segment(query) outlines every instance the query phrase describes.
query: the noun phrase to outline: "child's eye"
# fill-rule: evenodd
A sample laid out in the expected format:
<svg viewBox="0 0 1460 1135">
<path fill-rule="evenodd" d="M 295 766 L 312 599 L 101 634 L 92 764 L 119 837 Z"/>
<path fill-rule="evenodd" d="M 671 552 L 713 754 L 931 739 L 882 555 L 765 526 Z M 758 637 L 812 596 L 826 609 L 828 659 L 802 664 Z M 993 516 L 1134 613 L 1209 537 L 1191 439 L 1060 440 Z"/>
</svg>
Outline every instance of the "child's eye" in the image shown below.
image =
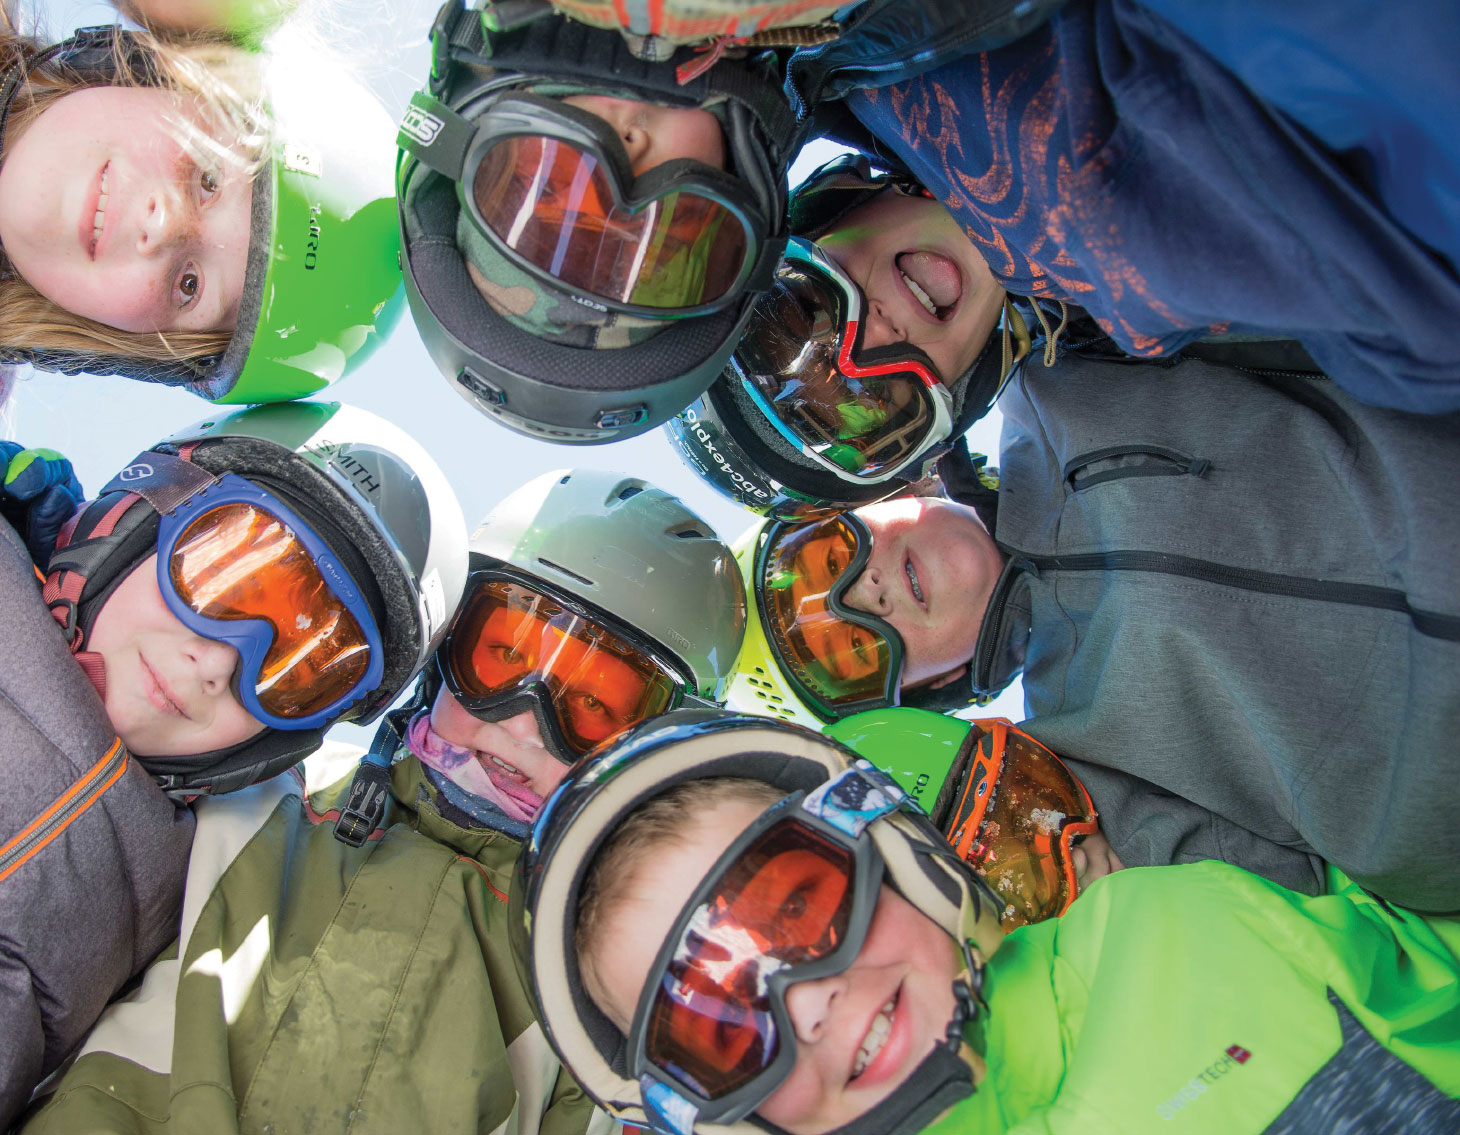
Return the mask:
<svg viewBox="0 0 1460 1135">
<path fill-rule="evenodd" d="M 205 198 L 209 197 L 218 192 L 220 185 L 220 178 L 216 171 L 204 169 L 200 174 L 199 182 Z"/>
<path fill-rule="evenodd" d="M 202 290 L 202 283 L 200 275 L 190 267 L 184 270 L 179 276 L 176 285 L 176 297 L 180 307 L 186 307 L 190 306 Z"/>
</svg>

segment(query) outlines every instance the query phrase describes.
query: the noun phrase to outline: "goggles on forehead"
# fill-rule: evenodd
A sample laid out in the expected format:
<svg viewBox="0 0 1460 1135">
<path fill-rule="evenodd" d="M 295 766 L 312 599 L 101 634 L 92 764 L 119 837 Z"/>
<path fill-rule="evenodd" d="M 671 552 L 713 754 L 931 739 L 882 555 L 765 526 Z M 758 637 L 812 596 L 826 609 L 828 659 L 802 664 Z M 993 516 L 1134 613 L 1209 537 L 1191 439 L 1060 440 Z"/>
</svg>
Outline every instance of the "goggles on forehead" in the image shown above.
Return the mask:
<svg viewBox="0 0 1460 1135">
<path fill-rule="evenodd" d="M 195 634 L 231 645 L 240 654 L 235 689 L 243 707 L 266 726 L 284 731 L 321 728 L 380 684 L 384 668 L 384 650 L 378 625 L 355 581 L 326 543 L 295 513 L 251 481 L 225 473 L 173 511 L 161 513 L 156 545 L 158 586 L 170 611 Z"/>
<path fill-rule="evenodd" d="M 777 432 L 805 456 L 848 482 L 869 484 L 884 481 L 905 470 L 952 433 L 952 395 L 923 351 L 904 342 L 863 351 L 865 297 L 855 282 L 814 243 L 792 237 L 771 290 L 759 300 L 730 364 L 744 389 Z"/>
<path fill-rule="evenodd" d="M 649 1107 L 668 1088 L 696 1108 L 696 1122 L 728 1123 L 747 1115 L 787 1078 L 796 1060 L 796 1036 L 784 1000 L 789 984 L 840 973 L 853 963 L 862 947 L 877 904 L 885 864 L 866 826 L 898 807 L 904 795 L 881 771 L 860 763 L 810 794 L 796 792 L 765 812 L 730 845 L 695 890 L 670 931 L 648 976 L 628 1038 L 630 1073 L 639 1078 Z"/>
<path fill-rule="evenodd" d="M 871 557 L 872 535 L 866 525 L 853 513 L 843 512 L 809 524 L 777 522 L 767 528 L 756 551 L 752 582 L 767 642 L 780 668 L 800 697 L 825 714 L 839 718 L 868 709 L 898 704 L 904 657 L 903 639 L 884 618 L 848 606 L 843 599 Z"/>
<path fill-rule="evenodd" d="M 466 601 L 438 655 L 444 682 L 466 711 L 490 721 L 514 713 L 524 697 L 535 700 L 558 755 L 569 762 L 614 739 L 641 722 L 683 704 L 705 704 L 687 692 L 687 683 L 666 653 L 626 628 L 617 628 L 570 597 L 529 576 L 501 569 L 484 569 L 469 575 Z"/>
<path fill-rule="evenodd" d="M 1096 812 L 1085 788 L 1056 755 L 1001 718 L 977 722 L 980 733 L 962 793 L 945 828 L 956 852 L 984 876 L 1005 904 L 1001 921 L 1006 930 L 1062 914 L 1079 892 L 1072 854 L 1076 838 L 1099 831 Z"/>
<path fill-rule="evenodd" d="M 407 114 L 399 140 L 416 156 L 455 181 L 460 204 L 480 233 L 514 265 L 592 308 L 654 318 L 681 318 L 713 312 L 733 303 L 745 289 L 769 226 L 747 188 L 736 178 L 697 161 L 684 158 L 661 163 L 637 178 L 616 130 L 598 116 L 555 100 L 524 93 L 504 94 L 481 117 L 468 121 L 424 92 L 418 92 Z M 422 123 L 430 123 L 429 140 L 422 139 Z"/>
</svg>

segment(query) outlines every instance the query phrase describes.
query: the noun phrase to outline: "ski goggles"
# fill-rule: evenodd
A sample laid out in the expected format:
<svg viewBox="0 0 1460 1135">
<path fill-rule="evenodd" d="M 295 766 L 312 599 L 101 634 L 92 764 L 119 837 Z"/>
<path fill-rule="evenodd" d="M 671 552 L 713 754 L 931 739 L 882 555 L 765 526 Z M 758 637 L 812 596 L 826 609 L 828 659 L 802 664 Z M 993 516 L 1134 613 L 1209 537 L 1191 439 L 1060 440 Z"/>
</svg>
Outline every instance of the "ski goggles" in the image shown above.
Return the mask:
<svg viewBox="0 0 1460 1135">
<path fill-rule="evenodd" d="M 460 204 L 477 228 L 510 262 L 544 283 L 566 291 L 589 307 L 654 318 L 681 318 L 716 311 L 732 303 L 745 288 L 770 227 L 750 192 L 737 178 L 692 159 L 668 160 L 637 178 L 616 130 L 600 117 L 558 101 L 520 92 L 502 96 L 481 117 L 469 122 L 422 91 L 413 97 L 400 138 L 416 155 L 455 180 Z"/>
<path fill-rule="evenodd" d="M 847 606 L 843 598 L 871 558 L 872 536 L 866 525 L 852 513 L 843 512 L 809 524 L 777 522 L 767 528 L 756 551 L 752 581 L 765 636 L 778 665 L 799 696 L 828 715 L 838 718 L 868 709 L 898 704 L 904 656 L 902 637 L 884 618 Z"/>
<path fill-rule="evenodd" d="M 174 511 L 161 513 L 156 547 L 159 588 L 170 611 L 195 634 L 231 645 L 239 654 L 235 692 L 244 708 L 266 726 L 284 731 L 321 728 L 380 684 L 384 668 L 384 648 L 376 620 L 356 583 L 334 552 L 297 514 L 247 479 L 224 473 L 216 483 L 196 493 Z"/>
<path fill-rule="evenodd" d="M 792 237 L 771 290 L 758 301 L 731 364 L 744 389 L 777 432 L 805 456 L 849 483 L 878 483 L 903 471 L 952 433 L 952 395 L 923 351 L 903 342 L 863 351 L 865 297 L 855 282 L 814 243 Z"/>
<path fill-rule="evenodd" d="M 548 710 L 545 723 L 571 761 L 614 739 L 641 722 L 685 703 L 688 685 L 665 654 L 634 634 L 612 626 L 581 604 L 534 579 L 491 568 L 469 575 L 467 600 L 438 656 L 446 686 L 468 712 L 492 721 L 511 712 L 522 697 L 531 697 Z"/>
<path fill-rule="evenodd" d="M 1002 719 L 978 722 L 981 732 L 960 797 L 946 826 L 950 843 L 965 861 L 981 873 L 1006 904 L 1000 920 L 1006 930 L 1062 914 L 1079 892 L 1072 854 L 1076 838 L 1099 831 L 1096 812 L 1085 788 L 1055 754 Z"/>
<path fill-rule="evenodd" d="M 695 890 L 668 935 L 649 973 L 628 1038 L 632 1074 L 639 1078 L 647 1106 L 665 1109 L 666 1088 L 696 1108 L 696 1122 L 728 1123 L 747 1115 L 785 1080 L 796 1060 L 796 1037 L 784 1000 L 789 984 L 841 973 L 857 959 L 876 908 L 885 864 L 865 826 L 898 806 L 900 790 L 878 791 L 887 777 L 861 763 L 808 796 L 800 791 L 773 806 L 737 837 Z M 839 803 L 829 800 L 848 779 L 858 786 Z"/>
</svg>

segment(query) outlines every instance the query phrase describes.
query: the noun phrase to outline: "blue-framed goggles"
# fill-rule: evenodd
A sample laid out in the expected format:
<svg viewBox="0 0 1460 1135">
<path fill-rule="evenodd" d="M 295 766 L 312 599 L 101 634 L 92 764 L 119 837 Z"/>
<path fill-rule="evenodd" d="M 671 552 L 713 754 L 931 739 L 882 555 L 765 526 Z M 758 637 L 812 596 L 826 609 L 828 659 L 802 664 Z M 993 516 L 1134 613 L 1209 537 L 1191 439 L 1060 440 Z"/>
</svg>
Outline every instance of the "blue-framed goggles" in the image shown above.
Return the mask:
<svg viewBox="0 0 1460 1135">
<path fill-rule="evenodd" d="M 161 512 L 156 548 L 159 590 L 172 613 L 195 634 L 233 646 L 241 658 L 235 674 L 236 694 L 245 709 L 266 726 L 286 731 L 323 727 L 379 685 L 384 671 L 384 649 L 378 625 L 357 584 L 329 546 L 293 511 L 251 481 L 225 473 L 171 511 Z"/>
</svg>

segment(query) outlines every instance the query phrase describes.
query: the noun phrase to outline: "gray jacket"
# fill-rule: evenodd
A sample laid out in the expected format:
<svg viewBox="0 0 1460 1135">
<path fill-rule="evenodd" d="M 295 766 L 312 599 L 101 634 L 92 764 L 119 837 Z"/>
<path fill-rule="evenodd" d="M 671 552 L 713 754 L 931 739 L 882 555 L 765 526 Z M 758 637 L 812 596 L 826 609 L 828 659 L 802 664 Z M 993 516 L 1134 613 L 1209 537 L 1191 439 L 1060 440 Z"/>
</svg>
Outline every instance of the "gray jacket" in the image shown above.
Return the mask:
<svg viewBox="0 0 1460 1135">
<path fill-rule="evenodd" d="M 1324 886 L 1320 856 L 1385 898 L 1428 911 L 1460 910 L 1460 417 L 1419 417 L 1360 405 L 1321 377 L 1183 361 L 1173 365 L 1135 365 L 1065 356 L 1050 370 L 1032 361 L 1005 395 L 997 540 L 1011 557 L 983 626 L 975 668 L 984 671 L 1023 652 L 1028 732 L 1066 758 L 1091 792 L 1113 847 L 1129 866 L 1221 858 L 1308 894 Z"/>
<path fill-rule="evenodd" d="M 0 809 L 0 1130 L 6 1129 L 34 1088 L 84 1036 L 111 997 L 177 934 L 177 921 L 193 828 L 191 812 L 174 805 L 130 758 L 113 731 L 96 692 L 68 650 L 62 631 L 43 603 L 34 568 L 16 532 L 0 520 L 0 641 L 6 648 L 0 671 L 0 759 L 5 770 L 4 804 Z"/>
</svg>

